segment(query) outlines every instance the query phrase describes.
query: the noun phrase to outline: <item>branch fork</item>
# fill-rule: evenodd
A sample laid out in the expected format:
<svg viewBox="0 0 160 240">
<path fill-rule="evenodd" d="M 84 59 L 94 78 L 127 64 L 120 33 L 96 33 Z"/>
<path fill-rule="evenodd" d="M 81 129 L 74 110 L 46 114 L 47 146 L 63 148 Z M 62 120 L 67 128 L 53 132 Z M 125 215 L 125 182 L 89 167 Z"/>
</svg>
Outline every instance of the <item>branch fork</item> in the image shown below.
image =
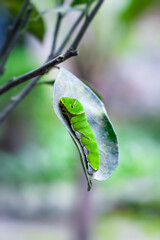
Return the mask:
<svg viewBox="0 0 160 240">
<path fill-rule="evenodd" d="M 62 17 L 59 13 L 57 17 L 57 22 L 55 27 L 52 46 L 49 56 L 44 64 L 40 67 L 32 71 L 22 75 L 18 77 L 14 77 L 6 83 L 0 87 L 0 95 L 6 92 L 10 89 L 28 80 L 31 80 L 28 85 L 24 87 L 24 88 L 17 96 L 12 98 L 8 105 L 1 111 L 0 116 L 0 124 L 11 111 L 32 89 L 37 83 L 41 76 L 50 71 L 50 69 L 72 57 L 78 55 L 77 49 L 79 44 L 87 29 L 100 7 L 105 0 L 98 0 L 91 12 L 87 16 L 84 21 L 77 35 L 72 43 L 70 47 L 65 53 L 64 55 L 61 55 L 62 50 L 64 49 L 70 38 L 72 34 L 79 24 L 85 15 L 84 13 L 81 14 L 71 28 L 66 37 L 57 51 L 56 53 L 55 50 L 59 30 L 61 23 Z M 20 30 L 26 25 L 29 20 L 31 13 L 32 9 L 28 9 L 29 4 L 29 0 L 25 0 L 22 9 L 13 26 L 8 29 L 8 31 L 6 43 L 0 54 L 1 57 L 4 54 L 5 57 L 0 67 L 0 73 L 4 68 L 4 64 L 8 57 L 15 43 L 19 36 Z M 25 17 L 22 25 L 21 23 L 19 28 L 19 22 L 27 9 L 28 13 L 26 15 L 26 19 Z M 13 30 L 16 30 L 13 39 L 8 38 Z M 56 56 L 55 59 L 51 57 Z"/>
</svg>

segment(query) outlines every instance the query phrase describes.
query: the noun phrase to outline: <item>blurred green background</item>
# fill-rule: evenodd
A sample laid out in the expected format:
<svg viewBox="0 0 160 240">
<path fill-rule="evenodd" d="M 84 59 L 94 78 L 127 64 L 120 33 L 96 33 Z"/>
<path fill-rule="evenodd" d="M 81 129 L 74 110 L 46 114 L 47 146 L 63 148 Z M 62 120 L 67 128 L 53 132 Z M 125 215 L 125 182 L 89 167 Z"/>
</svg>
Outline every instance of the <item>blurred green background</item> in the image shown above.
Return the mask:
<svg viewBox="0 0 160 240">
<path fill-rule="evenodd" d="M 103 5 L 83 39 L 79 48 L 80 53 L 78 57 L 70 59 L 62 65 L 79 77 L 89 82 L 92 87 L 101 94 L 111 120 L 118 135 L 120 155 L 119 165 L 111 178 L 104 182 L 94 182 L 92 191 L 87 193 L 87 184 L 84 178 L 78 152 L 69 135 L 56 116 L 52 107 L 52 87 L 43 85 L 37 86 L 30 93 L 9 116 L 0 128 L 0 240 L 33 240 L 45 240 L 82 239 L 83 233 L 86 239 L 104 240 L 108 239 L 117 240 L 125 239 L 148 240 L 160 240 L 160 127 L 159 123 L 160 115 L 160 2 L 155 0 L 140 1 L 136 0 L 119 0 L 116 4 L 112 1 L 105 1 Z M 17 76 L 41 65 L 48 54 L 50 48 L 53 24 L 56 18 L 56 13 L 52 12 L 44 15 L 46 34 L 43 41 L 35 39 L 29 32 L 17 44 L 9 58 L 6 67 L 6 72 L 0 80 L 2 84 L 13 76 Z M 7 27 L 12 18 L 1 6 L 0 15 L 0 46 L 2 46 L 5 36 Z M 75 14 L 70 13 L 63 23 L 58 44 L 60 44 Z M 10 97 L 16 95 L 24 85 L 10 91 L 0 98 L 0 109 L 4 106 Z M 52 6 L 52 1 L 33 1 L 40 11 Z M 45 76 L 41 80 L 50 80 L 56 78 L 57 70 L 53 70 Z"/>
</svg>

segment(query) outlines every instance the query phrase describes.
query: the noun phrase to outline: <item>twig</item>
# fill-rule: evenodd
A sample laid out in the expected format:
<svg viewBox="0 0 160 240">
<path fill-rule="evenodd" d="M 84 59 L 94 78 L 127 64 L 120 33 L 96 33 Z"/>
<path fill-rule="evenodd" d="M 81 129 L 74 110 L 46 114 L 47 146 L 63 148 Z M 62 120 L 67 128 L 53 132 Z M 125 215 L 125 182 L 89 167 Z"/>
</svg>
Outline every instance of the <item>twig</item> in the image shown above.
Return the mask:
<svg viewBox="0 0 160 240">
<path fill-rule="evenodd" d="M 49 58 L 50 58 L 51 60 L 54 55 L 56 47 L 57 39 L 61 23 L 62 18 L 62 14 L 60 13 L 58 13 L 56 25 L 54 33 L 54 38 L 51 50 L 51 53 Z"/>
<path fill-rule="evenodd" d="M 68 34 L 62 43 L 57 52 L 55 55 L 57 56 L 58 55 L 63 51 L 65 47 L 72 35 L 75 30 L 83 18 L 87 13 L 89 9 L 90 5 L 91 4 L 87 5 L 86 6 L 86 11 L 83 11 L 80 15 L 77 20 L 73 25 L 70 30 Z"/>
<path fill-rule="evenodd" d="M 11 35 L 13 38 L 14 33 L 16 32 L 17 28 L 19 25 L 22 19 L 22 17 L 29 3 L 29 0 L 25 0 L 21 10 L 19 14 L 13 24 L 13 25 L 8 27 L 8 31 L 7 34 L 6 39 L 0 52 L 0 59 L 4 53 L 5 52 L 7 47 L 11 40 L 10 37 Z"/>
<path fill-rule="evenodd" d="M 47 63 L 43 65 L 43 66 L 28 73 L 20 76 L 16 78 L 13 78 L 7 82 L 7 83 L 0 87 L 0 95 L 1 95 L 13 87 L 14 87 L 30 79 L 39 75 L 43 75 L 44 74 L 48 71 L 48 67 L 52 67 L 52 61 L 51 61 Z M 89 24 L 98 10 L 103 1 L 104 0 L 100 0 L 95 7 L 82 26 L 82 27 L 73 44 L 72 43 L 72 48 L 73 48 L 77 45 L 78 45 L 87 28 L 89 25 Z M 78 25 L 82 18 L 84 13 L 83 12 L 72 27 L 64 42 L 62 44 L 60 48 L 57 53 L 59 56 L 60 51 L 65 47 L 65 45 Z M 51 50 L 52 51 L 53 49 L 53 45 Z M 55 39 L 54 40 L 55 42 Z"/>
<path fill-rule="evenodd" d="M 44 85 L 44 84 L 53 86 L 55 82 L 55 80 L 48 80 L 46 81 L 38 82 L 36 86 L 43 85 Z"/>
<path fill-rule="evenodd" d="M 24 24 L 24 21 L 22 25 L 22 21 L 23 15 L 24 15 L 28 5 L 29 5 L 30 0 L 25 0 L 21 10 L 14 23 L 13 22 L 13 26 L 9 26 L 5 42 L 0 53 L 0 58 L 2 58 L 3 56 L 2 62 L 0 68 L 0 74 L 1 76 L 4 72 L 4 66 L 7 59 L 17 40 L 19 31 L 21 30 Z M 28 15 L 30 15 L 30 11 L 29 9 Z M 29 18 L 28 17 L 27 15 L 25 19 Z M 15 39 L 16 37 L 16 41 Z"/>
<path fill-rule="evenodd" d="M 9 81 L 2 86 L 0 88 L 0 95 L 4 94 L 5 92 L 18 85 L 39 75 L 42 75 L 46 73 L 48 71 L 44 70 L 46 69 L 46 65 L 51 64 L 51 68 L 52 66 L 52 60 L 41 67 L 34 70 L 30 72 L 15 78 L 10 79 Z M 66 38 L 60 47 L 55 55 L 57 56 L 60 55 L 71 36 L 74 31 L 82 19 L 85 14 L 85 12 L 83 12 L 78 18 L 76 22 L 73 25 L 68 34 Z M 53 43 L 52 47 L 51 50 L 53 54 L 54 51 L 55 43 Z M 57 33 L 57 28 L 59 27 L 56 27 L 55 33 Z M 54 37 L 54 39 L 53 42 L 55 42 L 56 41 Z M 56 25 L 57 26 L 59 26 L 58 22 Z M 52 55 L 50 55 L 49 57 L 50 59 Z M 59 20 L 56 21 L 59 22 Z"/>
<path fill-rule="evenodd" d="M 44 65 L 32 71 L 20 76 L 16 78 L 13 78 L 10 80 L 5 84 L 1 87 L 0 88 L 0 95 L 4 94 L 5 92 L 14 87 L 24 82 L 37 76 L 41 76 L 48 72 L 52 67 L 56 65 L 55 63 L 55 59 L 54 59 L 50 61 L 45 63 Z M 59 63 L 63 62 L 63 58 L 65 57 L 60 55 L 56 58 L 58 63 Z M 74 56 L 78 55 L 76 50 L 68 50 L 73 53 L 71 54 Z"/>
<path fill-rule="evenodd" d="M 2 111 L 0 115 L 0 123 L 4 122 L 3 121 L 6 117 L 17 104 L 29 93 L 36 84 L 38 80 L 39 80 L 41 76 L 36 76 L 38 77 L 33 78 L 31 82 L 21 91 L 19 95 L 11 99 L 11 101 Z M 77 56 L 78 52 L 75 50 L 69 50 L 63 55 L 59 56 L 52 60 L 52 67 L 61 63 L 74 56 Z M 49 66 L 48 71 L 51 69 L 51 66 Z"/>
<path fill-rule="evenodd" d="M 34 70 L 30 72 L 20 76 L 16 78 L 13 78 L 7 82 L 7 83 L 0 87 L 0 95 L 1 95 L 10 89 L 34 77 L 45 74 L 48 70 L 49 67 L 52 67 L 52 60 L 49 62 L 48 62 L 41 67 Z M 85 21 L 80 30 L 80 32 L 77 36 L 73 44 L 72 43 L 72 48 L 79 44 L 79 43 L 91 21 L 98 10 L 100 6 L 103 2 L 105 0 L 100 0 L 92 11 L 91 13 Z M 60 48 L 57 53 L 59 56 L 60 51 L 65 47 L 65 45 L 78 25 L 82 18 L 84 13 L 80 15 L 80 16 L 72 27 L 64 42 L 62 44 Z M 79 36 L 80 34 L 80 38 Z"/>
<path fill-rule="evenodd" d="M 91 22 L 97 12 L 104 1 L 105 0 L 98 0 L 97 3 L 90 14 L 86 19 L 79 32 L 75 39 L 71 45 L 72 50 L 73 49 L 77 49 L 78 46 L 83 36 Z"/>
<path fill-rule="evenodd" d="M 51 55 L 50 53 L 49 59 L 51 59 L 59 55 L 58 53 L 56 56 L 55 52 L 56 46 L 58 35 L 60 28 L 62 20 L 64 15 L 62 13 L 58 13 L 57 18 L 56 24 L 53 37 L 53 42 L 51 50 Z M 60 1 L 60 4 L 63 5 L 65 1 L 66 0 L 58 1 L 60 0 L 57 0 L 57 5 L 58 5 Z"/>
<path fill-rule="evenodd" d="M 82 12 L 75 23 L 73 25 L 68 34 L 64 40 L 60 47 L 55 55 L 59 55 L 64 49 L 67 43 L 71 37 L 71 36 L 79 24 L 83 18 L 85 14 L 85 12 Z"/>
<path fill-rule="evenodd" d="M 20 35 L 20 31 L 24 28 L 29 20 L 30 17 L 32 12 L 32 8 L 30 8 L 32 7 L 28 8 L 28 11 L 25 18 L 21 23 L 19 27 L 19 31 L 17 31 L 15 35 L 7 49 L 1 62 L 0 69 L 0 75 L 3 74 L 4 70 L 4 66 L 8 58 L 8 57 L 10 54 L 18 39 Z"/>
<path fill-rule="evenodd" d="M 51 50 L 51 55 L 50 53 L 49 59 L 53 59 L 52 58 L 57 56 L 60 54 L 55 55 L 55 52 L 57 40 L 59 31 L 60 30 L 61 22 L 63 18 L 63 17 L 62 13 L 58 13 L 57 18 L 57 19 L 54 32 L 53 38 L 53 42 Z M 63 1 L 59 4 L 63 5 L 65 0 L 61 0 Z M 59 1 L 57 0 L 57 6 L 59 3 Z"/>
<path fill-rule="evenodd" d="M 56 58 L 50 61 L 49 62 L 49 57 L 46 63 L 41 67 L 29 73 L 23 75 L 15 79 L 10 80 L 10 82 L 1 87 L 1 91 L 3 92 L 7 91 L 12 87 L 16 85 L 29 79 L 33 78 L 31 82 L 25 87 L 17 97 L 13 98 L 11 102 L 3 109 L 0 115 L 0 123 L 1 123 L 12 109 L 28 94 L 35 85 L 42 75 L 47 72 L 54 66 L 62 62 L 63 62 L 69 58 L 78 54 L 76 50 L 84 34 L 88 27 L 104 0 L 99 0 L 90 14 L 86 19 L 79 32 L 77 36 L 73 42 L 70 49 L 64 55 L 56 57 Z M 4 87 L 5 85 L 5 90 L 3 89 Z"/>
</svg>

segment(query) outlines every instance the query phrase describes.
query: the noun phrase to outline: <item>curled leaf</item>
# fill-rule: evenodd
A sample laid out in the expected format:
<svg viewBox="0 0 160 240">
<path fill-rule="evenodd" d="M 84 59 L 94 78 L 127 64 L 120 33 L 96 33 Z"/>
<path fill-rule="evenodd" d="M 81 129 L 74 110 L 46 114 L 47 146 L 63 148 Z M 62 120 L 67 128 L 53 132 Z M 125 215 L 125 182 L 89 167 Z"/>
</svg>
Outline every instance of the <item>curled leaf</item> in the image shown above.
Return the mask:
<svg viewBox="0 0 160 240">
<path fill-rule="evenodd" d="M 68 71 L 63 68 L 60 68 L 59 73 L 56 79 L 54 84 L 53 95 L 53 106 L 56 113 L 58 117 L 64 125 L 69 132 L 77 146 L 79 150 L 81 156 L 81 160 L 85 174 L 90 186 L 92 178 L 96 180 L 101 181 L 105 180 L 111 176 L 118 164 L 118 144 L 117 137 L 108 116 L 103 103 L 100 99 L 89 87 L 76 77 Z M 67 97 L 74 98 L 79 100 L 83 106 L 84 110 L 85 110 L 86 118 L 95 136 L 97 141 L 99 151 L 100 163 L 99 169 L 93 175 L 89 175 L 87 171 L 85 157 L 80 143 L 74 134 L 69 123 L 62 113 L 60 107 L 59 103 L 61 97 Z"/>
</svg>

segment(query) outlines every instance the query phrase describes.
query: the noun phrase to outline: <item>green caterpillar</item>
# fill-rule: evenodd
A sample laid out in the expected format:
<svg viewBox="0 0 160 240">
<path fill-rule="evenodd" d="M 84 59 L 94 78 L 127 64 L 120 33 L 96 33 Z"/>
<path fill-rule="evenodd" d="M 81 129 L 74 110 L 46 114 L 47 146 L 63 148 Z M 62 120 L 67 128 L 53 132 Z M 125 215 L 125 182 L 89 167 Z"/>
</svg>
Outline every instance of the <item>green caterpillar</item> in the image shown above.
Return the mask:
<svg viewBox="0 0 160 240">
<path fill-rule="evenodd" d="M 86 118 L 84 109 L 82 105 L 77 99 L 73 98 L 65 97 L 61 97 L 60 100 L 60 106 L 63 114 L 66 115 L 70 123 L 72 129 L 76 136 L 80 142 L 83 148 L 83 151 L 86 157 L 87 169 L 89 174 L 92 174 L 99 169 L 99 152 L 97 142 L 92 130 Z"/>
</svg>

